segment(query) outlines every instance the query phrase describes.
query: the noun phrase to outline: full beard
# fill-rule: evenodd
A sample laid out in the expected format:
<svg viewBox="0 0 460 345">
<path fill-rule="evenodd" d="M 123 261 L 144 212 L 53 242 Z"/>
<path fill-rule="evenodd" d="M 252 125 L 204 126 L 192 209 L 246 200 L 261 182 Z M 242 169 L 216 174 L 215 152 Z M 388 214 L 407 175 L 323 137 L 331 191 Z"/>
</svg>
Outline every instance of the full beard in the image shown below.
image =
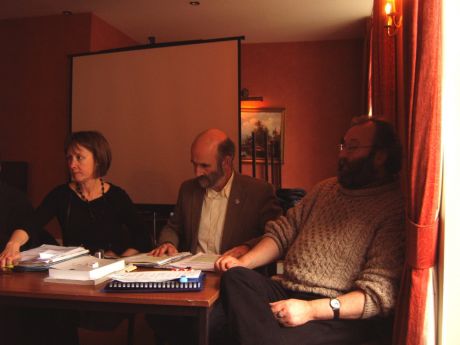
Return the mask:
<svg viewBox="0 0 460 345">
<path fill-rule="evenodd" d="M 202 188 L 206 189 L 207 188 L 213 188 L 217 183 L 224 175 L 224 173 L 223 169 L 220 165 L 217 170 L 212 172 L 207 175 L 203 175 L 198 177 L 198 182 Z"/>
<path fill-rule="evenodd" d="M 348 159 L 344 158 L 339 159 L 338 166 L 338 170 L 337 175 L 338 181 L 342 187 L 350 189 L 356 189 L 363 188 L 376 182 L 376 172 L 374 168 L 373 163 L 374 155 L 370 154 L 368 157 L 359 159 L 358 160 L 350 161 Z"/>
</svg>

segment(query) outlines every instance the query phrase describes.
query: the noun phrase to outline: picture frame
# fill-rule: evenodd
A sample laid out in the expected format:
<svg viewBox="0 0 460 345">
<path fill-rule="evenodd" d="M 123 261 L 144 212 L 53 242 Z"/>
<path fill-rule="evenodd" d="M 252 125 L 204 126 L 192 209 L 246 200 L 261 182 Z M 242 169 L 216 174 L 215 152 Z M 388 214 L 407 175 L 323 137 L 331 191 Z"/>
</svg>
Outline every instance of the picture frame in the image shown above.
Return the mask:
<svg viewBox="0 0 460 345">
<path fill-rule="evenodd" d="M 280 163 L 284 163 L 284 126 L 285 108 L 241 108 L 241 140 L 240 144 L 241 152 L 241 162 L 252 162 L 253 158 L 253 137 L 252 133 L 254 132 L 256 155 L 255 153 L 256 163 L 263 163 L 268 160 L 273 162 Z M 267 146 L 268 152 L 265 151 Z"/>
</svg>

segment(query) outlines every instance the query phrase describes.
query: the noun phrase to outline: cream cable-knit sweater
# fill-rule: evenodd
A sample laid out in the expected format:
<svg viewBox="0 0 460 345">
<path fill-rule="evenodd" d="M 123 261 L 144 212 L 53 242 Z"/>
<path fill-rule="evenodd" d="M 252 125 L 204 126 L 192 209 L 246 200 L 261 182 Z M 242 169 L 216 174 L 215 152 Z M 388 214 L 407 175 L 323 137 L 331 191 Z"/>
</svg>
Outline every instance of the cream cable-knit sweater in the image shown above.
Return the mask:
<svg viewBox="0 0 460 345">
<path fill-rule="evenodd" d="M 362 290 L 365 294 L 365 304 L 362 318 L 389 314 L 394 307 L 398 291 L 404 255 L 404 208 L 402 195 L 398 183 L 391 183 L 379 187 L 356 190 L 343 189 L 338 183 L 335 177 L 319 183 L 298 205 L 288 211 L 287 216 L 267 223 L 265 236 L 271 237 L 277 244 L 281 252 L 286 254 L 284 264 L 284 274 L 280 279 L 283 286 L 289 290 L 309 292 L 331 297 L 335 297 L 354 290 Z"/>
</svg>

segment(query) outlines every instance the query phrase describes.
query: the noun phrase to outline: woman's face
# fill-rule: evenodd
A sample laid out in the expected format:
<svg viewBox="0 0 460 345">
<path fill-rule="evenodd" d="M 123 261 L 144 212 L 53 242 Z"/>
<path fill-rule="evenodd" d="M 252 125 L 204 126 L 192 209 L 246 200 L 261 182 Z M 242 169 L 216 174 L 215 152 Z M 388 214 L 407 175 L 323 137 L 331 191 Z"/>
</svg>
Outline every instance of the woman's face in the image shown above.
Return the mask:
<svg viewBox="0 0 460 345">
<path fill-rule="evenodd" d="M 82 146 L 77 144 L 76 146 L 69 149 L 66 155 L 69 172 L 71 176 L 72 181 L 79 183 L 85 182 L 95 178 L 95 164 L 94 157 L 91 151 Z"/>
</svg>

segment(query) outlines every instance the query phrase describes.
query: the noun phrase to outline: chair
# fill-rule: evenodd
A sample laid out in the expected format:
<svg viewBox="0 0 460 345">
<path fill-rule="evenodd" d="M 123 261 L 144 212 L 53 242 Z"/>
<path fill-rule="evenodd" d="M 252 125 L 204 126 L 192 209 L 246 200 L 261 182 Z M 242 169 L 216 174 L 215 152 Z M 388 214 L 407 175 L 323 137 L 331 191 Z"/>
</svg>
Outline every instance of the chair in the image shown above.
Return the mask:
<svg viewBox="0 0 460 345">
<path fill-rule="evenodd" d="M 290 189 L 280 189 L 276 190 L 276 195 L 283 209 L 284 213 L 286 213 L 288 209 L 292 207 L 298 202 L 306 195 L 306 191 L 304 189 L 298 188 L 294 188 Z"/>
</svg>

